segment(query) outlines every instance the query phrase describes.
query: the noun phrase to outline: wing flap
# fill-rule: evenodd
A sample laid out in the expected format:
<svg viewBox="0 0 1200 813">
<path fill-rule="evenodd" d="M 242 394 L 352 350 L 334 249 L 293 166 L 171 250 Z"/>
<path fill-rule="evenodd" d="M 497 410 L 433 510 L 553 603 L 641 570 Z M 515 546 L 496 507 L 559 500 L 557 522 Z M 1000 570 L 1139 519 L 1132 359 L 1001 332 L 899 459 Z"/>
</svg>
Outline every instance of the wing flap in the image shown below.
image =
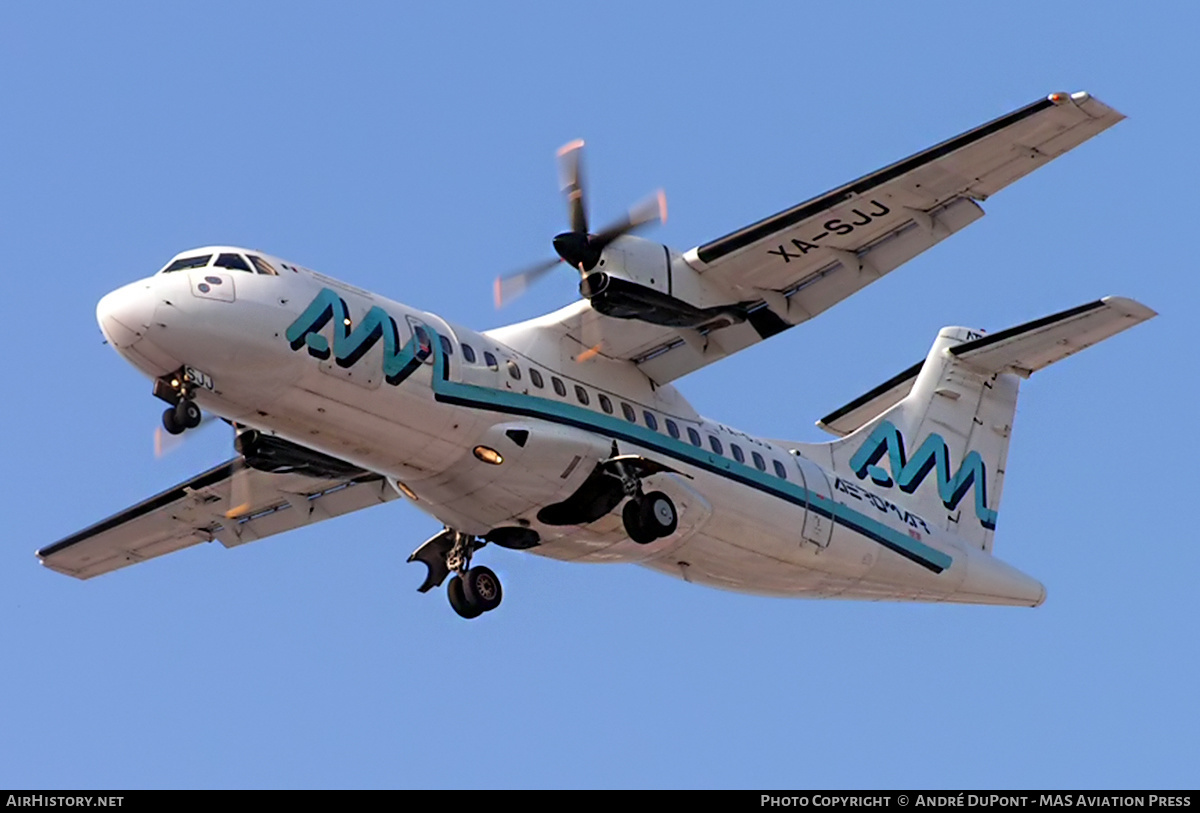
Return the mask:
<svg viewBox="0 0 1200 813">
<path fill-rule="evenodd" d="M 781 291 L 786 303 L 786 310 L 777 314 L 788 328 L 811 319 L 936 244 L 981 218 L 985 212 L 969 198 L 957 198 L 930 214 L 913 210 L 895 230 L 880 237 L 856 251 L 823 252 L 808 266 L 811 270 L 797 282 Z M 672 381 L 692 371 L 761 341 L 765 337 L 749 324 L 742 323 L 708 333 L 699 345 L 684 342 L 677 331 L 662 337 L 653 346 L 640 348 L 623 357 L 634 359 L 650 378 L 660 384 Z M 613 355 L 621 356 L 619 343 Z"/>
<path fill-rule="evenodd" d="M 214 539 L 228 548 L 394 499 L 398 497 L 381 476 L 364 472 L 359 476 L 331 480 L 295 473 L 272 473 L 244 467 L 240 459 L 231 460 L 36 552 L 45 567 L 83 580 Z"/>
</svg>

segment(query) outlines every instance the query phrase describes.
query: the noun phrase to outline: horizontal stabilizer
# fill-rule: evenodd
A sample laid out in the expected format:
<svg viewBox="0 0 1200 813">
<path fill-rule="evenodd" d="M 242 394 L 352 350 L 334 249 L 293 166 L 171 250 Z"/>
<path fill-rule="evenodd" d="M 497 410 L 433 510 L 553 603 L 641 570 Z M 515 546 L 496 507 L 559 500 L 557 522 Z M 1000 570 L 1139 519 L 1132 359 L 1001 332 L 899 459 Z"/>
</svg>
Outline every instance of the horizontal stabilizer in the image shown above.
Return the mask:
<svg viewBox="0 0 1200 813">
<path fill-rule="evenodd" d="M 1106 298 L 950 347 L 948 352 L 971 367 L 990 374 L 1013 373 L 1024 377 L 1154 316 L 1156 312 L 1133 300 L 1120 297 Z M 905 398 L 911 390 L 925 362 L 921 361 L 880 385 L 819 420 L 818 427 L 839 437 L 847 436 Z"/>
<path fill-rule="evenodd" d="M 1034 372 L 1155 316 L 1156 312 L 1133 300 L 1119 297 L 1107 297 L 1103 299 L 951 347 L 948 352 L 978 369 L 992 373 L 1012 372 L 1026 378 Z"/>
<path fill-rule="evenodd" d="M 878 415 L 901 401 L 911 390 L 912 386 L 924 363 L 923 359 L 880 385 L 824 417 L 817 422 L 818 427 L 839 437 L 846 436 Z"/>
</svg>

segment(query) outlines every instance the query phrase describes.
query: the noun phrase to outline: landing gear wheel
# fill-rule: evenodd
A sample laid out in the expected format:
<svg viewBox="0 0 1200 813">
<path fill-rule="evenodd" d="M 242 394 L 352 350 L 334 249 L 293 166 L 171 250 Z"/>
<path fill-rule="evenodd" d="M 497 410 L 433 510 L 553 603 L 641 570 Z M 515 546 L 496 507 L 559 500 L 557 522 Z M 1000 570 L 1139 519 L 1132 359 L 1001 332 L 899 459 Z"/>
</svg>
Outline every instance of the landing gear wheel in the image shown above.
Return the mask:
<svg viewBox="0 0 1200 813">
<path fill-rule="evenodd" d="M 641 516 L 641 525 L 654 533 L 656 538 L 663 538 L 671 535 L 677 529 L 678 521 L 677 512 L 673 503 L 665 493 L 658 491 L 649 494 L 642 499 Z"/>
<path fill-rule="evenodd" d="M 468 602 L 464 592 L 463 580 L 459 575 L 455 574 L 448 583 L 447 591 L 449 602 L 456 613 L 466 619 L 473 619 L 482 614 L 483 610 Z"/>
<path fill-rule="evenodd" d="M 467 602 L 481 613 L 493 610 L 502 602 L 502 590 L 500 581 L 496 574 L 488 568 L 482 565 L 469 569 L 462 579 L 462 589 Z"/>
<path fill-rule="evenodd" d="M 176 409 L 173 407 L 169 407 L 162 413 L 162 424 L 164 428 L 169 434 L 176 435 L 180 434 L 184 431 L 186 427 L 180 424 L 176 417 Z"/>
<path fill-rule="evenodd" d="M 630 539 L 636 543 L 642 545 L 649 544 L 658 538 L 652 527 L 643 522 L 643 502 L 635 499 L 630 499 L 626 504 L 622 512 L 624 527 Z"/>
<path fill-rule="evenodd" d="M 174 415 L 176 423 L 185 428 L 193 428 L 198 427 L 202 419 L 202 414 L 200 409 L 191 399 L 183 398 L 174 408 Z"/>
</svg>

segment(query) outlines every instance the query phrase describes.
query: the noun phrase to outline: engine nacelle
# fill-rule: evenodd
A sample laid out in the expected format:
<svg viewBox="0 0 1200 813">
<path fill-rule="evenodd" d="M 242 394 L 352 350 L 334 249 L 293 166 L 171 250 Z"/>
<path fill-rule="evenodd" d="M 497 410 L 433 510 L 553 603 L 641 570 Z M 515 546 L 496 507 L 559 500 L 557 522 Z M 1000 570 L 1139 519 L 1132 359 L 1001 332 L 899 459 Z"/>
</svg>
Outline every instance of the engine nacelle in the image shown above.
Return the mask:
<svg viewBox="0 0 1200 813">
<path fill-rule="evenodd" d="M 596 311 L 615 318 L 634 319 L 672 327 L 697 327 L 723 317 L 736 322 L 745 317 L 737 303 L 731 302 L 728 294 L 712 287 L 679 255 L 663 245 L 635 237 L 625 236 L 616 240 L 605 249 L 597 266 L 580 283 L 580 294 L 589 300 Z"/>
</svg>

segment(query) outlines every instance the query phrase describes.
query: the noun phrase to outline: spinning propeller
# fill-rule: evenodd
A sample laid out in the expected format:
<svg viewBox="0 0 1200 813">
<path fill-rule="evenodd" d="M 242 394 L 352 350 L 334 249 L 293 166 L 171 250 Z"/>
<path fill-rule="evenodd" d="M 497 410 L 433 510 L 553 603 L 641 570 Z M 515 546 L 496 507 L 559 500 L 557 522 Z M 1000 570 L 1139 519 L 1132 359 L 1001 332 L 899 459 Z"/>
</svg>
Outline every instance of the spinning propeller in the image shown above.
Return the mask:
<svg viewBox="0 0 1200 813">
<path fill-rule="evenodd" d="M 561 262 L 565 262 L 580 273 L 582 280 L 598 264 L 602 251 L 617 238 L 653 222 L 666 221 L 667 213 L 665 193 L 661 190 L 632 207 L 624 218 L 595 233 L 589 231 L 582 177 L 582 140 L 575 140 L 561 147 L 557 153 L 561 185 L 566 196 L 571 230 L 557 235 L 552 242 L 559 257 L 545 261 L 515 273 L 497 278 L 494 284 L 495 305 L 499 308 L 517 298 L 531 285 Z"/>
<path fill-rule="evenodd" d="M 229 503 L 232 507 L 223 514 L 227 519 L 236 520 L 248 512 L 253 505 L 254 495 L 250 483 L 250 471 L 238 441 L 239 430 L 245 427 L 227 421 L 233 430 L 233 443 L 240 456 L 232 461 L 233 469 L 230 481 L 230 494 Z M 186 434 L 169 434 L 160 425 L 154 432 L 154 453 L 157 460 L 178 448 L 195 428 L 189 429 Z M 211 413 L 205 413 L 200 427 L 211 423 L 218 417 Z"/>
</svg>

